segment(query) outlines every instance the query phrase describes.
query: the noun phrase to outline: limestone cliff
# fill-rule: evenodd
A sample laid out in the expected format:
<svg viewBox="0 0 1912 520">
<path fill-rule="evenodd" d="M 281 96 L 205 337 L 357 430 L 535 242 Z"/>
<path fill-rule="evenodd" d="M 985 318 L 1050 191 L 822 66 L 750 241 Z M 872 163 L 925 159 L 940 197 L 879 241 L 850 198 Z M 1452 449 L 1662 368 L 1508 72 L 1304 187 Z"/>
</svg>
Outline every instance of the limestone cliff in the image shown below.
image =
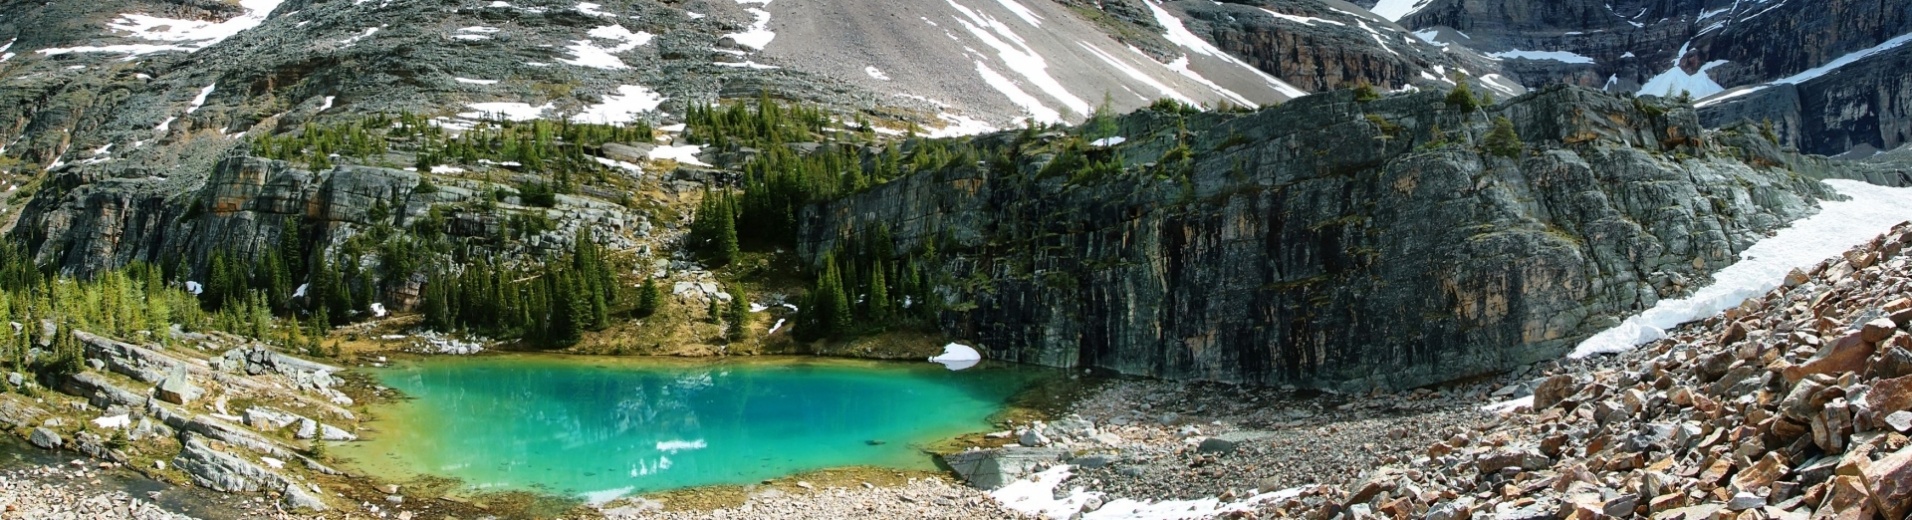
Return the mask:
<svg viewBox="0 0 1912 520">
<path fill-rule="evenodd" d="M 844 237 L 885 227 L 903 251 L 933 244 L 941 261 L 941 326 L 952 336 L 975 341 L 993 358 L 1179 379 L 1346 388 L 1413 386 L 1479 375 L 1553 356 L 1620 317 L 1691 288 L 1769 230 L 1813 211 L 1824 186 L 1737 145 L 1755 137 L 1708 133 L 1689 109 L 1557 86 L 1470 114 L 1445 104 L 1438 93 L 1412 94 L 1363 103 L 1346 93 L 1306 97 L 1279 108 L 1243 114 L 1138 113 L 1119 124 L 1125 142 L 1090 154 L 1113 154 L 1129 167 L 1117 175 L 1069 178 L 1042 174 L 1059 142 L 1077 138 L 1059 133 L 987 136 L 976 143 L 1018 159 L 916 174 L 805 212 L 800 250 L 814 260 Z M 1480 150 L 1495 117 L 1507 117 L 1527 145 L 1512 157 Z M 1178 144 L 1193 152 L 1185 167 L 1173 168 Z"/>
</svg>

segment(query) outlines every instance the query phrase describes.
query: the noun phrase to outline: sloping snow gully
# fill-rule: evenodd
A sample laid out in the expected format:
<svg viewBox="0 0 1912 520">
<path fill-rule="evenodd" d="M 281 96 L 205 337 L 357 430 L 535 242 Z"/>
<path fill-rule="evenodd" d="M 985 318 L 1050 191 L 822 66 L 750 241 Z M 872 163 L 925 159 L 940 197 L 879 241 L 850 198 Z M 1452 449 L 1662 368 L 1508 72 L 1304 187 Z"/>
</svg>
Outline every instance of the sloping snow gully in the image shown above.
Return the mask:
<svg viewBox="0 0 1912 520">
<path fill-rule="evenodd" d="M 1890 188 L 1849 180 L 1825 180 L 1827 184 L 1851 199 L 1846 201 L 1822 201 L 1822 210 L 1817 214 L 1797 221 L 1744 251 L 1741 260 L 1715 273 L 1713 283 L 1684 298 L 1660 300 L 1656 305 L 1612 328 L 1601 332 L 1581 342 L 1570 356 L 1577 358 L 1625 351 L 1666 337 L 1666 331 L 1681 324 L 1710 316 L 1778 287 L 1787 273 L 1794 268 L 1808 268 L 1890 230 L 1893 225 L 1912 219 L 1912 188 Z"/>
</svg>

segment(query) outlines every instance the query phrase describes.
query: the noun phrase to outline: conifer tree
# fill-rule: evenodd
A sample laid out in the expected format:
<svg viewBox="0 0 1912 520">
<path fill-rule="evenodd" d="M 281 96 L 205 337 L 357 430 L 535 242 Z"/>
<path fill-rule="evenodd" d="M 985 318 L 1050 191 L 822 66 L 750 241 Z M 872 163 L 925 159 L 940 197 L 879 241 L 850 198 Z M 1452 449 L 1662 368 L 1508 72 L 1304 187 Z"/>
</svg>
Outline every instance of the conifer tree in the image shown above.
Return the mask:
<svg viewBox="0 0 1912 520">
<path fill-rule="evenodd" d="M 871 274 L 867 299 L 868 316 L 872 321 L 881 322 L 889 317 L 891 304 L 883 264 L 879 258 L 871 270 Z"/>
<path fill-rule="evenodd" d="M 741 285 L 733 285 L 728 288 L 731 296 L 727 309 L 725 318 L 727 323 L 726 335 L 729 340 L 734 341 L 742 339 L 747 328 L 747 322 L 749 314 L 748 296 Z"/>
<path fill-rule="evenodd" d="M 653 277 L 646 275 L 643 283 L 640 288 L 634 312 L 638 317 L 648 317 L 657 312 L 662 298 L 661 290 Z"/>
<path fill-rule="evenodd" d="M 1524 146 L 1515 130 L 1513 123 L 1507 118 L 1503 116 L 1496 116 L 1493 121 L 1494 127 L 1483 140 L 1483 146 L 1489 154 L 1510 158 L 1517 157 L 1524 150 Z"/>
</svg>

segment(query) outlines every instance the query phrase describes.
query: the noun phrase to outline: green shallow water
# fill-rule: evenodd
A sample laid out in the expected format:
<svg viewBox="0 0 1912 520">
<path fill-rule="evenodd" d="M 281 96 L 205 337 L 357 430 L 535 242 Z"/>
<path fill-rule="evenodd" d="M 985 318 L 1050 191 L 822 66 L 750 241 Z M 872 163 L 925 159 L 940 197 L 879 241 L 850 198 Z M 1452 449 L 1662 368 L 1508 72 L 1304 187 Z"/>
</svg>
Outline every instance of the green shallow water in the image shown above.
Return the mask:
<svg viewBox="0 0 1912 520">
<path fill-rule="evenodd" d="M 474 491 L 530 491 L 599 499 L 625 494 L 696 486 L 749 483 L 811 470 L 849 466 L 931 469 L 934 461 L 921 451 L 924 445 L 988 428 L 987 418 L 1002 409 L 1009 398 L 1040 376 L 1033 370 L 984 367 L 952 373 L 932 363 L 880 363 L 807 358 L 710 361 L 581 359 L 544 356 L 490 356 L 474 358 L 424 360 L 373 372 L 385 384 L 413 398 L 379 408 L 374 432 L 363 441 L 339 446 L 334 450 L 368 473 L 399 481 L 420 474 L 457 478 Z"/>
</svg>

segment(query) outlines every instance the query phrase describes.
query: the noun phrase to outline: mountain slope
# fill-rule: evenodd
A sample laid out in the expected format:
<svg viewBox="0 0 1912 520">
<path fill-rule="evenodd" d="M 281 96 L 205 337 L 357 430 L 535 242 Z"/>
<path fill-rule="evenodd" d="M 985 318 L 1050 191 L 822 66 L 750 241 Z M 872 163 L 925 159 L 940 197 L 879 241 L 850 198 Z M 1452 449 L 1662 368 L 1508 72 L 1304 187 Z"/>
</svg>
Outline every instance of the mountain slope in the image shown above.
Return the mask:
<svg viewBox="0 0 1912 520">
<path fill-rule="evenodd" d="M 1390 0 L 1375 8 L 1401 13 L 1400 23 L 1436 41 L 1470 47 L 1501 59 L 1502 69 L 1528 86 L 1567 83 L 1645 95 L 1718 99 L 1702 103 L 1707 123 L 1722 125 L 1747 117 L 1773 120 L 1787 142 L 1812 153 L 1837 154 L 1856 149 L 1865 152 L 1894 148 L 1907 142 L 1899 122 L 1912 119 L 1905 102 L 1902 58 L 1892 58 L 1912 35 L 1912 7 L 1902 2 L 1761 0 L 1634 0 L 1626 1 L 1432 0 L 1407 4 Z M 1766 85 L 1758 95 L 1727 89 Z M 1839 79 L 1820 79 L 1830 74 L 1842 74 Z"/>
</svg>

